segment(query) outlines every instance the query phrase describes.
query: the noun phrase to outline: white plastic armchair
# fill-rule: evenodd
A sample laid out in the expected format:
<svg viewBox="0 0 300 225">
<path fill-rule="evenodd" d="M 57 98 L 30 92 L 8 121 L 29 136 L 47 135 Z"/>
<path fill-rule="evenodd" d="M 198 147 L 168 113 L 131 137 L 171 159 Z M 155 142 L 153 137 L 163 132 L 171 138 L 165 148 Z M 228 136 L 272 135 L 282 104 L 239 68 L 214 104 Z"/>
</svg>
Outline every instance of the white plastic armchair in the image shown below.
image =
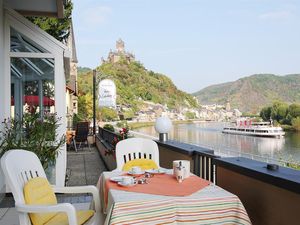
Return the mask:
<svg viewBox="0 0 300 225">
<path fill-rule="evenodd" d="M 31 222 L 27 213 L 58 212 L 63 212 L 67 213 L 69 225 L 78 225 L 76 215 L 75 207 L 69 203 L 62 203 L 55 205 L 26 205 L 24 198 L 23 189 L 28 180 L 35 177 L 41 177 L 46 178 L 45 172 L 37 156 L 33 152 L 22 150 L 11 150 L 6 152 L 1 159 L 1 164 L 7 183 L 11 190 L 15 201 L 15 206 L 18 213 L 20 225 L 31 225 Z M 95 209 L 95 214 L 84 225 L 99 225 L 103 224 L 103 220 L 100 205 L 99 190 L 94 186 L 84 186 L 80 187 L 53 187 L 54 193 L 92 193 Z"/>
<path fill-rule="evenodd" d="M 116 170 L 121 171 L 125 163 L 131 160 L 143 158 L 141 159 L 152 159 L 157 165 L 159 168 L 159 152 L 158 145 L 153 140 L 142 138 L 130 138 L 121 141 L 117 143 L 116 148 L 116 158 L 117 166 Z"/>
</svg>

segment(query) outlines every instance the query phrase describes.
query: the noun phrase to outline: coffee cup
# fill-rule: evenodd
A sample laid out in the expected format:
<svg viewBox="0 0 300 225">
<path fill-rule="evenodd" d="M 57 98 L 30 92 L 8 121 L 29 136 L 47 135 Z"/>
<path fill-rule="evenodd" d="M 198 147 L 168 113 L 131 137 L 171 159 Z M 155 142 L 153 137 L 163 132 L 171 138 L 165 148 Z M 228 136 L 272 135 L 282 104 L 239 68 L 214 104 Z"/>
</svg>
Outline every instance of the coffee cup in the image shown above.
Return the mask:
<svg viewBox="0 0 300 225">
<path fill-rule="evenodd" d="M 134 179 L 131 177 L 123 177 L 122 180 L 122 184 L 125 185 L 130 185 L 134 183 Z"/>
<path fill-rule="evenodd" d="M 141 172 L 141 168 L 139 166 L 135 166 L 131 168 L 131 172 L 134 174 L 142 173 Z"/>
</svg>

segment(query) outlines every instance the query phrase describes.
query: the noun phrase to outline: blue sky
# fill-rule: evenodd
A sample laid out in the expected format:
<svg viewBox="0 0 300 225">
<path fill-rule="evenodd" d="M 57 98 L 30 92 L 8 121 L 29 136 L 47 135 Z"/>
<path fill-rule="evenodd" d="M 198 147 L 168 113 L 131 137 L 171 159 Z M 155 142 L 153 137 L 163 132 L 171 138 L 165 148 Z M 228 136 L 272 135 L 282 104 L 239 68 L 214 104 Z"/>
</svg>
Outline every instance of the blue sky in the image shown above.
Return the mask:
<svg viewBox="0 0 300 225">
<path fill-rule="evenodd" d="M 257 73 L 271 73 L 279 75 L 294 73 L 300 73 L 300 0 L 294 0 L 145 0 L 73 0 L 74 4 L 73 17 L 79 65 L 94 68 L 99 65 L 102 57 L 106 58 L 110 49 L 115 49 L 115 41 L 121 37 L 125 42 L 126 49 L 135 54 L 136 58 L 143 63 L 147 69 L 165 74 L 171 78 L 177 87 L 189 93 L 197 91 L 209 85 L 231 81 Z"/>
</svg>

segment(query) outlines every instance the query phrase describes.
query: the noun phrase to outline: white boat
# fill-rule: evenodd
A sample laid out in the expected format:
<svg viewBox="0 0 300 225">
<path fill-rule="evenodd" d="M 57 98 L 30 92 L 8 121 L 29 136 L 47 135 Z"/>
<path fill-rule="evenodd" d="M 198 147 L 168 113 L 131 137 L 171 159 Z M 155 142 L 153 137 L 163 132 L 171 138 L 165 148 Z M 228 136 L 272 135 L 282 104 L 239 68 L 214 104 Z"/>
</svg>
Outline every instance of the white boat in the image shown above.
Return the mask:
<svg viewBox="0 0 300 225">
<path fill-rule="evenodd" d="M 247 119 L 239 119 L 241 120 L 237 120 L 236 124 L 231 126 L 227 126 L 223 128 L 223 133 L 231 134 L 248 135 L 254 136 L 269 137 L 281 137 L 285 135 L 285 133 L 281 127 L 273 126 L 272 120 L 271 122 L 252 122 L 251 120 Z"/>
</svg>

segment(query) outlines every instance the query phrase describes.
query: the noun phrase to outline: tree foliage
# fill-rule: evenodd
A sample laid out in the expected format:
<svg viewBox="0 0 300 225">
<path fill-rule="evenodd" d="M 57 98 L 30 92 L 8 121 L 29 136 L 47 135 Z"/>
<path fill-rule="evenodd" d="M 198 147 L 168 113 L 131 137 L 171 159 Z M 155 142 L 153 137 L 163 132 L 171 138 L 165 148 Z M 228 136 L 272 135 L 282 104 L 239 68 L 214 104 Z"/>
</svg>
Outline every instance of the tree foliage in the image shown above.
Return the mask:
<svg viewBox="0 0 300 225">
<path fill-rule="evenodd" d="M 300 104 L 296 104 L 294 103 L 290 105 L 285 104 L 287 103 L 279 102 L 274 102 L 272 106 L 263 107 L 260 113 L 261 118 L 265 121 L 267 121 L 271 119 L 273 119 L 275 123 L 277 123 L 287 125 L 292 125 L 294 129 L 299 130 L 300 130 Z"/>
<path fill-rule="evenodd" d="M 196 100 L 190 95 L 182 91 L 178 90 L 171 80 L 171 79 L 166 76 L 162 74 L 147 70 L 141 63 L 136 61 L 128 63 L 126 60 L 121 60 L 117 63 L 105 63 L 98 67 L 97 70 L 99 73 L 104 74 L 109 76 L 115 81 L 117 88 L 117 103 L 121 105 L 131 105 L 133 108 L 138 109 L 138 106 L 141 101 L 150 101 L 155 103 L 166 104 L 169 108 L 173 109 L 177 109 L 182 106 L 191 107 L 198 107 Z"/>
<path fill-rule="evenodd" d="M 126 120 L 132 118 L 136 112 L 140 109 L 143 104 L 143 101 L 149 101 L 166 105 L 171 109 L 178 109 L 181 107 L 190 107 L 188 108 L 198 107 L 198 104 L 194 97 L 182 91 L 178 90 L 171 80 L 165 75 L 148 70 L 139 62 L 135 61 L 130 63 L 121 58 L 121 60 L 117 63 L 104 63 L 96 69 L 98 74 L 104 75 L 115 82 L 117 89 L 117 104 L 131 109 L 122 112 Z M 78 68 L 78 86 L 80 98 L 88 94 L 92 95 L 92 71 L 87 68 Z M 87 109 L 84 101 L 79 101 L 78 105 L 81 117 Z M 101 118 L 111 117 L 110 114 Z M 101 111 L 98 115 L 99 119 L 101 116 Z M 104 110 L 106 114 L 108 110 Z M 99 108 L 96 109 L 99 112 Z"/>
<path fill-rule="evenodd" d="M 196 114 L 193 112 L 187 111 L 185 114 L 186 119 L 196 119 Z"/>
<path fill-rule="evenodd" d="M 116 120 L 118 119 L 118 115 L 116 111 L 116 110 L 106 107 L 102 107 L 104 108 L 100 108 L 99 112 L 100 114 L 98 118 L 99 119 L 103 121 L 111 121 Z"/>
<path fill-rule="evenodd" d="M 31 17 L 27 17 L 27 19 L 38 26 L 49 34 L 54 37 L 58 40 L 65 43 L 70 33 L 71 20 L 73 5 L 71 1 L 66 1 L 66 3 L 64 7 L 64 18 L 58 19 L 59 18 L 39 17 L 35 17 L 37 16 Z"/>
</svg>

